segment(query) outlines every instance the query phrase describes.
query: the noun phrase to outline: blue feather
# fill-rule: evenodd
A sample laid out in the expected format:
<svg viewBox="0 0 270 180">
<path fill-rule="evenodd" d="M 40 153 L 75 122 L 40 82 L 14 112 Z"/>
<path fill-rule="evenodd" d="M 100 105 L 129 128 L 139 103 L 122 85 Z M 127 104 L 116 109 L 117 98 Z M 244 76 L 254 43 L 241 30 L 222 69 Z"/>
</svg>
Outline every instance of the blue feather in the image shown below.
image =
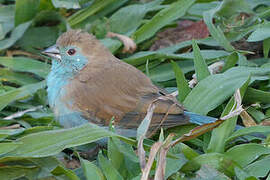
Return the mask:
<svg viewBox="0 0 270 180">
<path fill-rule="evenodd" d="M 47 85 L 48 99 L 50 107 L 54 110 L 55 118 L 60 124 L 66 128 L 69 128 L 88 123 L 88 121 L 82 117 L 80 112 L 73 110 L 69 108 L 73 104 L 72 99 L 64 99 L 61 97 L 65 97 L 66 90 L 65 89 L 69 82 L 86 64 L 88 62 L 86 57 L 80 55 L 80 50 L 76 47 L 77 55 L 73 56 L 69 56 L 65 53 L 67 48 L 76 48 L 74 47 L 66 47 L 60 50 L 62 59 L 60 64 L 59 60 L 53 59 L 52 64 L 51 72 L 49 74 L 47 78 Z"/>
<path fill-rule="evenodd" d="M 184 114 L 190 118 L 190 122 L 196 124 L 201 125 L 209 123 L 212 123 L 216 121 L 217 120 L 218 120 L 217 118 L 209 117 L 210 116 L 205 116 L 190 112 L 185 111 Z"/>
</svg>

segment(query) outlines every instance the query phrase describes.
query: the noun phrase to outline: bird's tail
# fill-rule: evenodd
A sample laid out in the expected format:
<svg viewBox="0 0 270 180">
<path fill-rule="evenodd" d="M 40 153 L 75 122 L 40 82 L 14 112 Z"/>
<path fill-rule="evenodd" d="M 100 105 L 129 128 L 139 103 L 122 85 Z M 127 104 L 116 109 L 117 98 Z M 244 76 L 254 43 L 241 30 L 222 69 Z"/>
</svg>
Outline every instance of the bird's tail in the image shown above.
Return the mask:
<svg viewBox="0 0 270 180">
<path fill-rule="evenodd" d="M 189 122 L 192 123 L 200 125 L 211 123 L 215 122 L 217 119 L 218 118 L 208 117 L 210 116 L 205 116 L 190 112 L 185 111 L 184 114 L 185 115 L 189 117 L 189 119 L 190 117 Z"/>
</svg>

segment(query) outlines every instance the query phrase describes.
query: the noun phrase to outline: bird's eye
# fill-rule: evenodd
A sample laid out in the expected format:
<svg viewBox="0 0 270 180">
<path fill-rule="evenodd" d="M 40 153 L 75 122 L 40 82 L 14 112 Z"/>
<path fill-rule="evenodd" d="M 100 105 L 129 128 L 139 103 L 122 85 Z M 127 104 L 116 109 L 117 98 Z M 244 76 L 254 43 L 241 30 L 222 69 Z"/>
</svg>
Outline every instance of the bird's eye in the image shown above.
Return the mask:
<svg viewBox="0 0 270 180">
<path fill-rule="evenodd" d="M 74 49 L 70 49 L 67 51 L 68 55 L 74 55 L 76 52 L 76 50 Z"/>
</svg>

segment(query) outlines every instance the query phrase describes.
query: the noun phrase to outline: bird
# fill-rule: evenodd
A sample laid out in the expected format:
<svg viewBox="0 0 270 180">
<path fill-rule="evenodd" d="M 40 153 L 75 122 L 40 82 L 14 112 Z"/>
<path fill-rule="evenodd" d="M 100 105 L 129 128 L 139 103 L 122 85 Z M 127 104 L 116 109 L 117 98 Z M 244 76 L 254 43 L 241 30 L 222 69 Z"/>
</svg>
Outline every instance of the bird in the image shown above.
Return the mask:
<svg viewBox="0 0 270 180">
<path fill-rule="evenodd" d="M 116 133 L 128 137 L 136 137 L 137 129 L 144 118 L 148 108 L 154 101 L 156 106 L 152 117 L 147 136 L 152 136 L 159 128 L 169 128 L 186 124 L 193 123 L 200 124 L 215 121 L 215 118 L 200 115 L 186 111 L 182 105 L 177 101 L 175 97 L 165 98 L 169 95 L 162 89 L 153 84 L 150 79 L 142 72 L 133 66 L 117 58 L 93 35 L 85 31 L 80 30 L 69 30 L 61 35 L 57 40 L 56 44 L 46 49 L 42 53 L 52 58 L 52 63 L 51 70 L 47 78 L 47 89 L 49 106 L 52 108 L 56 120 L 65 128 L 70 128 L 82 125 L 86 123 L 91 123 L 107 129 L 113 117 L 114 126 Z"/>
</svg>

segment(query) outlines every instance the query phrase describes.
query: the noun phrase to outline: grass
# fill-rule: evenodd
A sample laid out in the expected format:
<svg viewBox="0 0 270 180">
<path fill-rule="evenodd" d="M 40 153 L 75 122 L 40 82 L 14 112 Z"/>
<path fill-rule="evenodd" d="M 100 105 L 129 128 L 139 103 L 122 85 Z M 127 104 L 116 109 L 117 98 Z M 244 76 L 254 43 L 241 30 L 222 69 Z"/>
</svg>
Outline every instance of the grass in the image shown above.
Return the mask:
<svg viewBox="0 0 270 180">
<path fill-rule="evenodd" d="M 144 3 L 131 0 L 83 0 L 75 1 L 63 0 L 41 1 L 27 0 L 0 0 L 0 152 L 0 179 L 128 179 L 133 180 L 150 178 L 175 180 L 186 179 L 270 179 L 270 150 L 269 146 L 270 138 L 269 118 L 270 114 L 270 62 L 268 56 L 270 47 L 269 2 L 248 0 L 230 1 L 156 0 Z M 48 105 L 45 79 L 50 69 L 50 61 L 40 54 L 40 51 L 55 43 L 58 36 L 70 28 L 81 28 L 95 35 L 120 59 L 136 67 L 147 74 L 155 84 L 169 91 L 179 91 L 178 99 L 189 111 L 219 119 L 230 113 L 235 107 L 235 101 L 241 102 L 245 111 L 239 115 L 225 120 L 195 128 L 195 125 L 187 125 L 164 130 L 149 140 L 139 136 L 137 140 L 120 136 L 114 133 L 89 124 L 71 129 L 64 129 L 55 121 Z M 122 53 L 123 45 L 117 39 L 106 38 L 107 32 L 119 33 L 133 38 L 138 48 L 134 53 Z M 108 146 L 89 158 L 84 152 L 94 147 L 94 141 L 109 136 Z M 199 33 L 202 28 L 194 25 L 190 28 L 176 28 L 178 22 L 185 24 L 183 20 L 204 21 L 208 30 L 208 34 Z M 217 62 L 223 62 L 216 75 L 209 73 L 208 66 Z M 146 133 L 147 118 L 140 126 L 140 135 Z M 193 80 L 195 72 L 199 82 L 189 87 Z M 191 39 L 181 39 L 183 35 L 190 35 Z M 152 45 L 160 48 L 154 51 Z M 239 90 L 238 97 L 233 96 Z M 164 31 L 170 32 L 162 35 Z"/>
</svg>

